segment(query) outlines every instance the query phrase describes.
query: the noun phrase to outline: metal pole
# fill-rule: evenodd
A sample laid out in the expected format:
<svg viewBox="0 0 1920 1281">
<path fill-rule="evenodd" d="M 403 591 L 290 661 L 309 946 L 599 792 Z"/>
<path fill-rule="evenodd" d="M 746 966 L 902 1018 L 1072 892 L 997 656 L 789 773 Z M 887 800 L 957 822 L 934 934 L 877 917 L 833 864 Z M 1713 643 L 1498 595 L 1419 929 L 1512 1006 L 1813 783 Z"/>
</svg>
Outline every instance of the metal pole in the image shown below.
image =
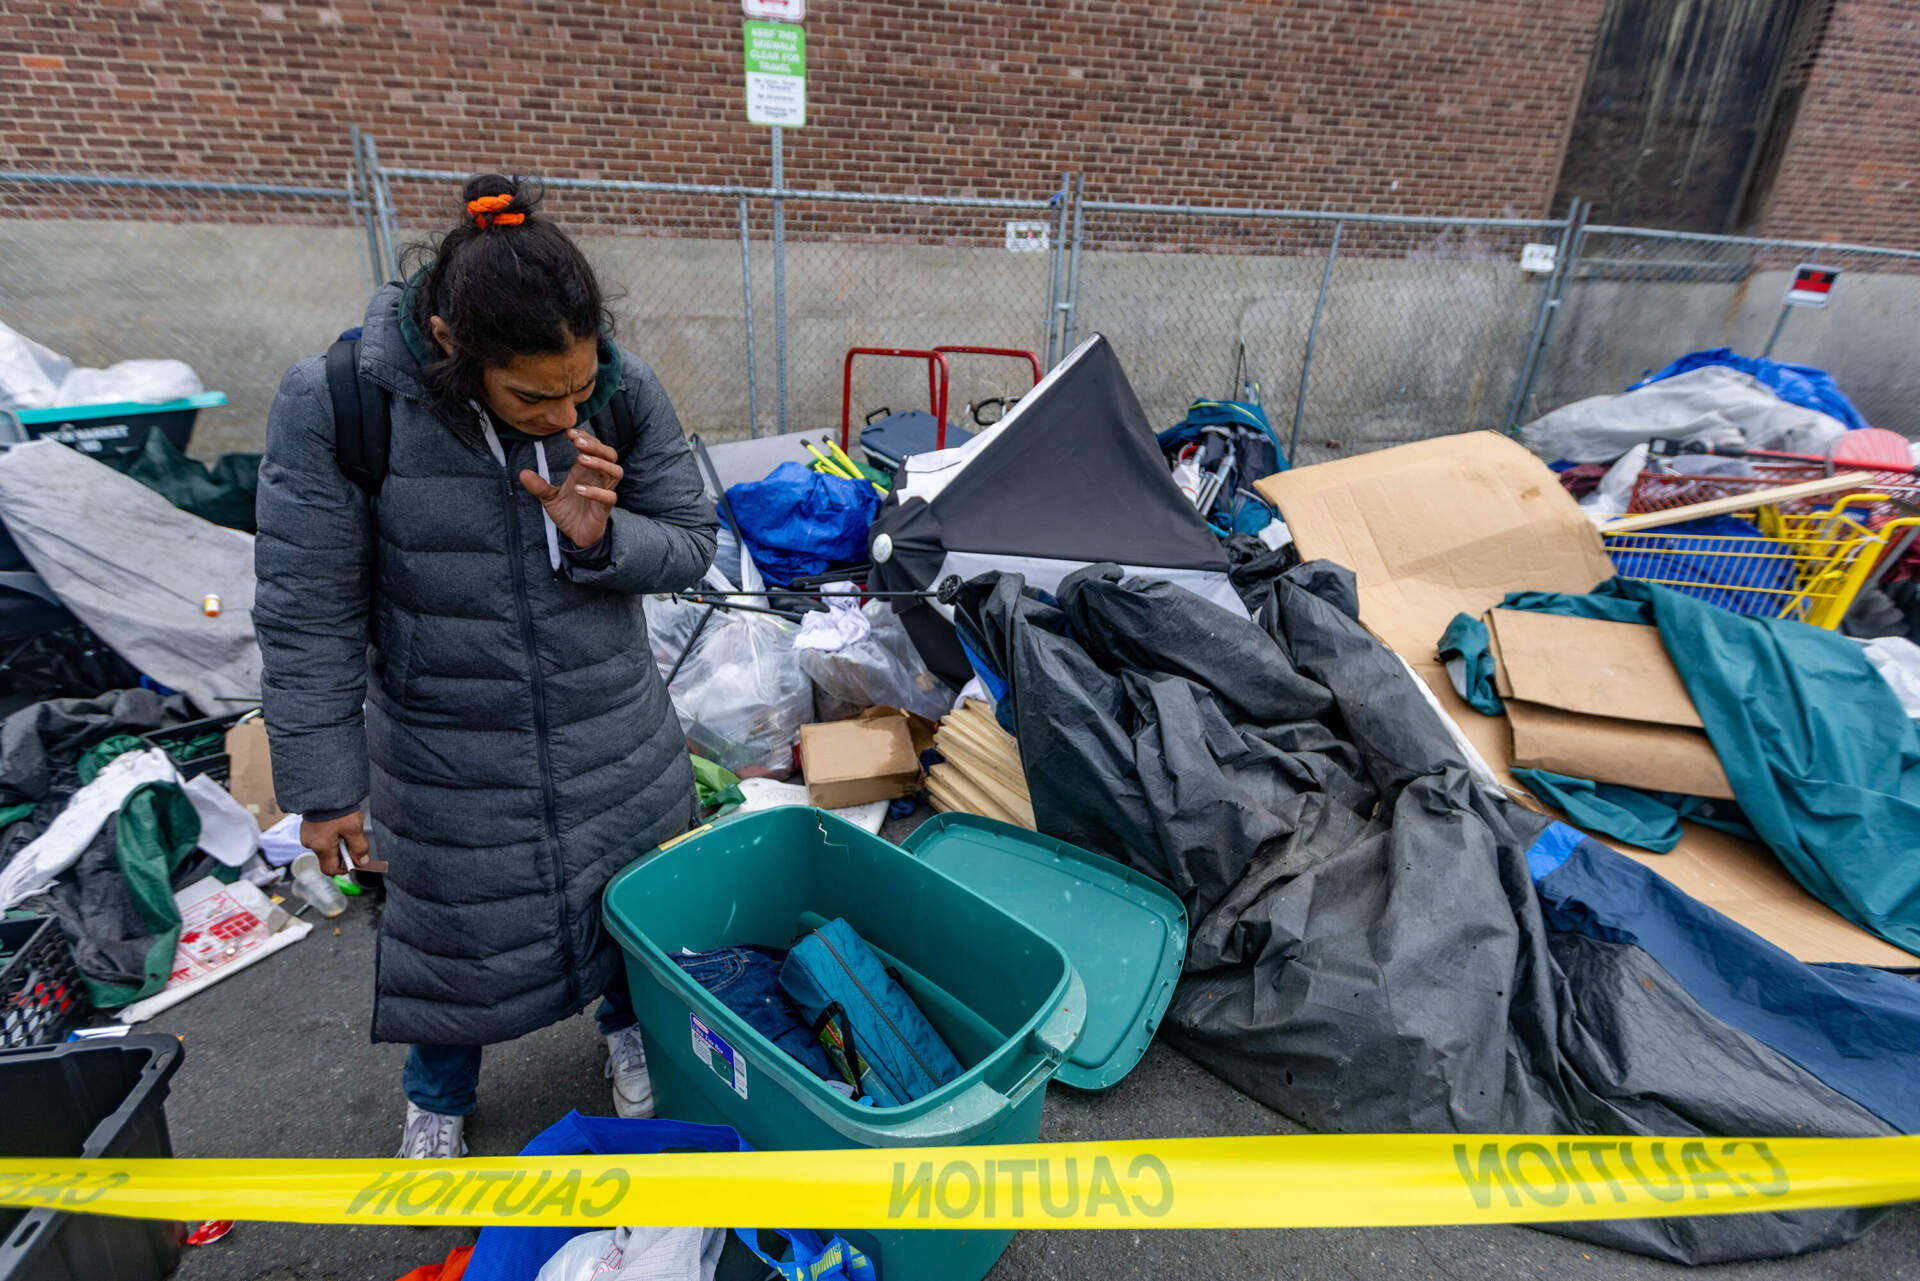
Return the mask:
<svg viewBox="0 0 1920 1281">
<path fill-rule="evenodd" d="M 1336 220 L 1305 347 L 1286 462 L 1289 466 L 1296 465 L 1297 443 L 1303 417 L 1313 353 L 1336 257 L 1345 222 Z"/>
<path fill-rule="evenodd" d="M 383 275 L 378 231 L 365 159 L 360 128 L 357 124 L 350 126 L 350 140 L 356 184 L 366 210 L 366 230 L 370 269 L 375 288 L 381 283 Z"/>
<path fill-rule="evenodd" d="M 680 654 L 663 680 L 663 684 L 670 686 L 692 652 L 695 645 L 713 616 L 717 606 L 708 604 L 697 622 Z"/>
<path fill-rule="evenodd" d="M 1504 428 L 1510 433 L 1516 430 L 1533 382 L 1551 310 L 1559 306 L 1560 284 L 1569 267 L 1572 231 L 1580 216 L 1581 199 L 1574 196 L 1567 219 L 1557 240 L 1555 264 L 1543 283 L 1543 294 L 1515 381 L 1515 391 Z"/>
<path fill-rule="evenodd" d="M 375 139 L 371 133 L 362 133 L 367 160 L 367 165 L 387 254 L 386 260 L 393 280 L 401 278 L 400 249 L 394 221 L 391 196 L 385 175 L 380 167 Z"/>
<path fill-rule="evenodd" d="M 757 398 L 757 383 L 753 323 L 753 305 L 751 281 L 749 202 L 745 195 L 739 195 L 738 203 L 741 261 L 742 266 L 745 345 L 750 438 L 758 438 Z"/>
<path fill-rule="evenodd" d="M 1084 211 L 1084 172 L 1075 178 L 1074 210 L 1067 296 L 1063 303 L 1062 341 L 1059 358 L 1063 359 L 1072 351 L 1077 333 L 1077 312 L 1080 284 L 1080 272 Z"/>
<path fill-rule="evenodd" d="M 775 194 L 772 200 L 776 361 L 776 419 L 778 433 L 784 435 L 788 430 L 787 357 L 785 290 L 784 202 L 781 195 Z M 775 193 L 784 191 L 782 128 L 774 125 L 771 130 L 772 162 L 772 180 Z"/>
<path fill-rule="evenodd" d="M 1063 172 L 1057 194 L 1058 204 L 1054 219 L 1054 232 L 1050 248 L 1049 291 L 1043 328 L 1046 352 L 1045 367 L 1050 369 L 1056 361 L 1056 340 L 1059 335 L 1059 316 L 1058 305 L 1061 298 L 1067 207 L 1070 202 L 1071 174 Z"/>
<path fill-rule="evenodd" d="M 1783 302 L 1779 315 L 1762 352 L 1762 358 L 1771 358 L 1775 346 L 1783 331 L 1788 318 L 1793 309 Z M 1808 265 L 1818 261 L 1820 251 L 1816 248 L 1805 260 Z"/>
<path fill-rule="evenodd" d="M 1585 247 L 1591 230 L 1587 222 L 1594 210 L 1591 200 L 1581 199 L 1573 213 L 1573 225 L 1570 232 L 1568 261 L 1558 280 L 1554 306 L 1549 312 L 1541 337 L 1542 354 L 1550 348 L 1552 332 L 1565 308 L 1568 283 L 1573 280 L 1586 255 Z M 1531 400 L 1533 379 L 1537 379 L 1537 364 L 1524 395 Z"/>
</svg>

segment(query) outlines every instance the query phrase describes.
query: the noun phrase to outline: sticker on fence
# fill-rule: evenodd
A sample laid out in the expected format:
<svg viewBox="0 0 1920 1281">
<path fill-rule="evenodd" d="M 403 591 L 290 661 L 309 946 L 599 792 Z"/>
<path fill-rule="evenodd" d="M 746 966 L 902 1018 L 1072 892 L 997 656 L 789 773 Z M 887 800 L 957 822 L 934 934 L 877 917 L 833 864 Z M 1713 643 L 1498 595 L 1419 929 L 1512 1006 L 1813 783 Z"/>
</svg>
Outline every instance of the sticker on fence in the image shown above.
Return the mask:
<svg viewBox="0 0 1920 1281">
<path fill-rule="evenodd" d="M 1046 252 L 1049 248 L 1049 225 L 1045 222 L 1007 222 L 1006 227 L 1006 250 L 1016 252 Z"/>
<path fill-rule="evenodd" d="M 1528 243 L 1523 246 L 1520 258 L 1520 267 L 1523 272 L 1532 273 L 1551 273 L 1555 267 L 1557 256 L 1557 246 L 1552 243 Z"/>
<path fill-rule="evenodd" d="M 1808 264 L 1803 264 L 1796 267 L 1784 300 L 1786 306 L 1825 307 L 1828 303 L 1831 292 L 1839 274 L 1839 269 Z"/>
</svg>

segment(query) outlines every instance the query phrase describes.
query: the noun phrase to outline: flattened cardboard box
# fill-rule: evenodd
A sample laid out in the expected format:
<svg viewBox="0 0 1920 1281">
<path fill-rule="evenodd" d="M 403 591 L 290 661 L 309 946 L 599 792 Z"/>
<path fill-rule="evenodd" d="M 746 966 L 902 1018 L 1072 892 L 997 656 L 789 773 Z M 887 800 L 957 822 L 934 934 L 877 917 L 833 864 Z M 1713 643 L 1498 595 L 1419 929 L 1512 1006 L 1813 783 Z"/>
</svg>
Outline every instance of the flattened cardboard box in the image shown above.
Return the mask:
<svg viewBox="0 0 1920 1281">
<path fill-rule="evenodd" d="M 1530 611 L 1494 609 L 1486 616 L 1497 660 L 1497 683 L 1506 701 L 1514 765 L 1651 790 L 1733 800 L 1733 792 L 1690 697 L 1655 628 L 1646 625 L 1552 615 Z"/>
<path fill-rule="evenodd" d="M 1330 559 L 1355 570 L 1363 624 L 1407 659 L 1497 775 L 1522 803 L 1544 810 L 1511 776 L 1511 744 L 1506 718 L 1483 716 L 1462 701 L 1435 655 L 1438 638 L 1456 613 L 1486 614 L 1511 590 L 1590 591 L 1613 572 L 1598 534 L 1550 470 L 1515 441 L 1489 431 L 1454 435 L 1284 472 L 1256 483 L 1258 495 L 1280 507 L 1304 560 Z M 1804 961 L 1912 967 L 1917 959 L 1845 920 L 1805 893 L 1768 850 L 1689 822 L 1679 846 L 1664 856 L 1605 842 Z"/>
</svg>

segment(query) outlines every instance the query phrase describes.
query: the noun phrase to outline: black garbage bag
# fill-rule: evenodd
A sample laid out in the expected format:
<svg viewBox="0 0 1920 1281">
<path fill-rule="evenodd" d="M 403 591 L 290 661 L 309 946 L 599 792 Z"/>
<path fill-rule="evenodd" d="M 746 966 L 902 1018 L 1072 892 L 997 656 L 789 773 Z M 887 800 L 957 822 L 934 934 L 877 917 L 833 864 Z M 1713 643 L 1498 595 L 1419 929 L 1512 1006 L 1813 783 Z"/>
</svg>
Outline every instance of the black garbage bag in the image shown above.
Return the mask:
<svg viewBox="0 0 1920 1281">
<path fill-rule="evenodd" d="M 1478 782 L 1404 664 L 1357 623 L 1351 574 L 1319 562 L 1275 578 L 1265 628 L 1172 586 L 1096 565 L 1063 581 L 1056 600 L 1025 591 L 1019 576 L 987 574 L 961 587 L 955 603 L 960 636 L 1006 683 L 1040 831 L 1128 863 L 1181 893 L 1193 923 L 1185 976 L 1162 1027 L 1173 1043 L 1238 1089 L 1320 1131 L 1871 1136 L 1899 1130 L 1780 1051 L 1715 1016 L 1640 946 L 1549 928 L 1527 859 L 1551 823 Z M 1851 1210 L 1585 1223 L 1547 1230 L 1674 1261 L 1703 1263 L 1797 1254 L 1854 1239 L 1884 1211 Z"/>
</svg>

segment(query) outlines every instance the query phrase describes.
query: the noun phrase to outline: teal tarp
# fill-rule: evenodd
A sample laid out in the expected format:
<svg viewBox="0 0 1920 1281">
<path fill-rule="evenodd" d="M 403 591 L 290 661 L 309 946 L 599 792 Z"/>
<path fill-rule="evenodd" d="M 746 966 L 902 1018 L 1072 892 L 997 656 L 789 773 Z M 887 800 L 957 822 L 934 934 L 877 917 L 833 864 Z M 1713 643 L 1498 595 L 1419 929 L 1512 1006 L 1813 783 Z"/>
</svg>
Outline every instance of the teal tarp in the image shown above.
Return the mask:
<svg viewBox="0 0 1920 1281">
<path fill-rule="evenodd" d="M 1616 577 L 1589 594 L 1514 593 L 1500 607 L 1655 625 L 1694 703 L 1748 823 L 1802 885 L 1837 912 L 1898 946 L 1920 954 L 1920 731 L 1856 643 L 1836 633 L 1795 622 L 1737 615 L 1666 588 Z M 1573 794 L 1575 819 L 1605 829 L 1610 818 Z M 1645 809 L 1636 801 L 1633 821 L 1646 825 Z M 1450 640 L 1462 640 L 1457 625 L 1448 630 Z"/>
</svg>

